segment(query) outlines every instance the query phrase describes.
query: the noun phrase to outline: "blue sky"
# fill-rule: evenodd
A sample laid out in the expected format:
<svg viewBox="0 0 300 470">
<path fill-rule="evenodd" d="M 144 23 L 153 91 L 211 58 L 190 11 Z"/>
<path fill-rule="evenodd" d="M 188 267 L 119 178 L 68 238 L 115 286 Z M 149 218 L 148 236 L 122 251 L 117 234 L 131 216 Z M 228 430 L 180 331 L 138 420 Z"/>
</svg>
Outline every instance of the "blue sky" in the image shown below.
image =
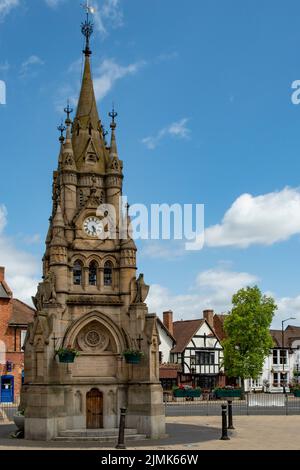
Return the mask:
<svg viewBox="0 0 300 470">
<path fill-rule="evenodd" d="M 300 58 L 298 53 L 300 4 L 295 0 L 283 1 L 258 0 L 243 2 L 239 0 L 187 0 L 184 5 L 180 0 L 93 0 L 98 9 L 95 19 L 96 31 L 92 42 L 95 85 L 102 121 L 109 123 L 107 115 L 114 100 L 118 113 L 118 145 L 125 171 L 125 191 L 131 203 L 205 203 L 206 247 L 198 252 L 184 252 L 180 243 L 139 242 L 139 267 L 152 287 L 149 299 L 150 310 L 159 313 L 171 307 L 177 319 L 199 317 L 203 308 L 210 307 L 219 312 L 228 310 L 232 293 L 244 285 L 257 283 L 263 291 L 274 295 L 280 307 L 274 324 L 278 326 L 282 318 L 296 316 L 300 323 L 300 265 L 299 261 L 300 207 L 299 170 L 300 107 L 291 103 L 292 83 L 300 77 Z M 40 265 L 51 207 L 51 180 L 59 149 L 57 127 L 62 117 L 62 108 L 69 97 L 75 105 L 80 84 L 82 39 L 79 26 L 83 16 L 79 0 L 0 0 L 0 77 L 7 85 L 7 105 L 0 105 L 1 138 L 0 233 L 0 264 L 6 264 L 9 281 L 18 296 L 27 301 L 34 291 L 40 275 Z"/>
</svg>

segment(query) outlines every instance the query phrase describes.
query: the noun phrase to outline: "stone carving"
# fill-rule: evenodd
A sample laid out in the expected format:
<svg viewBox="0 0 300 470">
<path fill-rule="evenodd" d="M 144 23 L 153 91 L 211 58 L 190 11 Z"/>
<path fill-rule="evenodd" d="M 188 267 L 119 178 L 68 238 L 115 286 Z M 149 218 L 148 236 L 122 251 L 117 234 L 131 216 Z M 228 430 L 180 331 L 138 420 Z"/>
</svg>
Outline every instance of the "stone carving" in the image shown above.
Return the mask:
<svg viewBox="0 0 300 470">
<path fill-rule="evenodd" d="M 150 287 L 144 283 L 144 276 L 145 275 L 141 274 L 140 275 L 136 282 L 136 288 L 137 292 L 136 297 L 134 303 L 144 303 L 148 295 Z"/>
<path fill-rule="evenodd" d="M 71 154 L 68 153 L 68 155 L 67 153 L 64 159 L 64 165 L 68 166 L 72 166 L 74 164 L 74 160 Z"/>
<path fill-rule="evenodd" d="M 92 322 L 91 324 L 86 326 L 79 334 L 77 339 L 79 347 L 85 352 L 98 352 L 96 353 L 102 352 L 106 350 L 109 344 L 110 338 L 106 331 L 101 326 L 98 322 Z"/>
<path fill-rule="evenodd" d="M 27 339 L 32 346 L 34 343 L 35 338 L 39 333 L 43 337 L 45 344 L 49 344 L 49 340 L 50 336 L 53 331 L 54 319 L 54 313 L 50 317 L 45 313 L 39 313 L 35 318 L 34 322 L 29 325 L 26 337 L 26 343 Z"/>
<path fill-rule="evenodd" d="M 49 271 L 43 282 L 39 283 L 36 296 L 32 298 L 34 305 L 39 312 L 43 309 L 43 305 L 47 303 L 54 303 L 56 300 L 55 279 L 55 275 L 53 272 Z"/>
</svg>

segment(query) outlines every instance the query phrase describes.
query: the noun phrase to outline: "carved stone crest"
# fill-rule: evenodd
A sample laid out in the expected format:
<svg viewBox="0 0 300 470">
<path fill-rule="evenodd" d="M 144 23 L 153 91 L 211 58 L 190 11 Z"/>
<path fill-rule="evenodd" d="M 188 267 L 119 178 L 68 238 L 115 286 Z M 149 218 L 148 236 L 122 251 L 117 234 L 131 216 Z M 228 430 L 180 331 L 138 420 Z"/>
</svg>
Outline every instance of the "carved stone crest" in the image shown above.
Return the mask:
<svg viewBox="0 0 300 470">
<path fill-rule="evenodd" d="M 145 275 L 141 274 L 140 275 L 136 282 L 136 291 L 137 291 L 134 303 L 143 303 L 146 299 L 148 295 L 150 287 L 144 283 L 144 276 Z"/>
<path fill-rule="evenodd" d="M 34 305 L 39 312 L 43 309 L 43 305 L 47 303 L 54 303 L 56 300 L 55 279 L 55 275 L 53 272 L 49 271 L 43 282 L 39 283 L 36 296 L 32 298 Z"/>
</svg>

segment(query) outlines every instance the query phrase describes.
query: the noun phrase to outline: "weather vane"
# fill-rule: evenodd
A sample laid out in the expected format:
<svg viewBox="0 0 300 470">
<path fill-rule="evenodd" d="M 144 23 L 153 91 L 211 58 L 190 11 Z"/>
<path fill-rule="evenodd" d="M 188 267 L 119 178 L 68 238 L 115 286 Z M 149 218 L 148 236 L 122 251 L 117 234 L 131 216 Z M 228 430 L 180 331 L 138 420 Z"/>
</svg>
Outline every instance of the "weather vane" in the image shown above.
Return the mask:
<svg viewBox="0 0 300 470">
<path fill-rule="evenodd" d="M 89 45 L 90 47 L 90 38 L 93 32 L 93 23 L 90 21 L 89 14 L 93 14 L 96 10 L 89 4 L 89 0 L 86 0 L 86 4 L 82 4 L 82 6 L 86 12 L 86 20 L 85 22 L 81 24 L 81 30 L 86 39 L 86 43 L 85 50 L 83 51 L 86 56 L 90 56 L 92 52 L 91 51 Z"/>
</svg>

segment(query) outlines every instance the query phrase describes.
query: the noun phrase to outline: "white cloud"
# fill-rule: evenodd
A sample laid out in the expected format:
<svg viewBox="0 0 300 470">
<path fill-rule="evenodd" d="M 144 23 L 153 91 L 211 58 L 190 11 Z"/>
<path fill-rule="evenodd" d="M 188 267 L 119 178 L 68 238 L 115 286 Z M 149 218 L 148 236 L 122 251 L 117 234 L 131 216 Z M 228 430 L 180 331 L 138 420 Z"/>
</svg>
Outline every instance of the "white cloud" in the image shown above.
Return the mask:
<svg viewBox="0 0 300 470">
<path fill-rule="evenodd" d="M 0 205 L 0 235 L 2 234 L 7 223 L 7 211 L 5 206 L 4 205 Z"/>
<path fill-rule="evenodd" d="M 20 72 L 20 76 L 24 77 L 33 76 L 34 74 L 31 70 L 37 66 L 41 66 L 44 65 L 44 61 L 37 56 L 36 55 L 32 55 L 21 64 Z"/>
<path fill-rule="evenodd" d="M 146 61 L 141 61 L 126 65 L 122 65 L 117 63 L 113 57 L 102 61 L 100 65 L 94 67 L 93 81 L 96 99 L 97 101 L 101 101 L 111 90 L 114 86 L 116 82 L 127 76 L 136 74 L 142 67 L 146 65 Z M 65 107 L 66 101 L 66 97 L 68 97 L 71 105 L 76 109 L 79 93 L 79 89 L 69 83 L 64 86 L 60 86 L 55 98 L 55 108 L 60 112 Z M 79 73 L 82 65 L 82 59 L 78 59 L 69 66 L 68 73 Z"/>
<path fill-rule="evenodd" d="M 9 14 L 11 10 L 19 6 L 20 4 L 19 0 L 0 0 L 0 20 L 2 20 Z"/>
<path fill-rule="evenodd" d="M 187 125 L 189 118 L 184 118 L 179 121 L 173 123 L 166 127 L 162 129 L 154 136 L 150 136 L 142 139 L 142 143 L 146 145 L 149 150 L 154 150 L 158 146 L 162 139 L 169 136 L 178 138 L 185 139 L 189 138 L 191 132 Z"/>
<path fill-rule="evenodd" d="M 4 231 L 7 224 L 7 211 L 4 205 L 0 205 L 0 265 L 5 266 L 7 282 L 13 291 L 14 297 L 31 304 L 31 296 L 35 295 L 38 282 L 40 268 L 40 264 L 34 256 L 20 249 L 12 240 L 5 235 Z"/>
<path fill-rule="evenodd" d="M 180 294 L 173 294 L 170 290 L 163 286 L 155 284 L 151 286 L 149 296 L 147 300 L 150 311 L 153 311 L 160 315 L 162 311 L 173 309 L 176 320 L 200 318 L 204 309 L 211 308 L 219 313 L 226 312 L 230 309 L 232 296 L 235 293 L 240 289 L 249 285 L 254 285 L 258 280 L 257 276 L 244 272 L 237 272 L 231 271 L 222 267 L 218 267 L 206 271 L 200 272 L 190 293 Z"/>
<path fill-rule="evenodd" d="M 30 236 L 26 236 L 24 239 L 25 243 L 29 245 L 40 244 L 41 242 L 41 235 L 38 233 L 37 233 Z"/>
<path fill-rule="evenodd" d="M 46 3 L 49 7 L 54 8 L 55 8 L 60 5 L 60 4 L 65 2 L 67 0 L 45 0 Z"/>
<path fill-rule="evenodd" d="M 96 31 L 97 31 L 104 37 L 108 35 L 108 30 L 111 28 L 117 28 L 123 26 L 123 13 L 120 0 L 101 0 L 100 5 L 97 4 L 97 1 L 90 1 L 90 6 L 92 10 L 91 19 L 95 26 Z M 45 0 L 45 3 L 51 8 L 56 8 L 68 0 Z M 82 5 L 86 2 L 82 2 Z"/>
<path fill-rule="evenodd" d="M 275 316 L 272 327 L 275 328 L 281 329 L 281 321 L 289 318 L 294 316 L 295 320 L 290 320 L 285 323 L 285 328 L 289 324 L 293 325 L 300 326 L 300 295 L 293 297 L 281 297 L 276 298 L 272 293 L 268 294 L 274 296 L 278 307 L 276 314 L 276 318 Z"/>
<path fill-rule="evenodd" d="M 113 59 L 105 59 L 102 63 L 99 68 L 96 68 L 94 76 L 94 87 L 95 91 L 96 99 L 99 100 L 103 99 L 109 92 L 117 81 L 129 75 L 133 75 L 137 73 L 147 62 L 141 61 L 124 66 L 119 64 Z"/>
<path fill-rule="evenodd" d="M 225 214 L 221 223 L 210 227 L 205 232 L 205 242 L 207 246 L 215 247 L 220 246 L 234 246 L 244 248 L 254 244 L 268 245 L 287 240 L 292 236 L 300 233 L 300 189 L 287 187 L 280 191 L 258 196 L 253 196 L 250 194 L 244 194 L 237 198 L 230 208 Z"/>
<path fill-rule="evenodd" d="M 185 241 L 179 241 L 163 240 L 161 241 L 147 240 L 143 242 L 142 247 L 140 251 L 141 256 L 149 258 L 160 259 L 165 259 L 171 261 L 183 256 L 186 255 L 187 252 L 185 248 Z"/>
<path fill-rule="evenodd" d="M 95 2 L 90 4 L 94 7 L 94 13 L 93 17 L 96 29 L 105 37 L 108 33 L 108 25 L 113 28 L 117 28 L 123 26 L 123 13 L 121 8 L 121 4 L 120 0 L 104 0 L 99 8 L 95 4 Z"/>
</svg>

